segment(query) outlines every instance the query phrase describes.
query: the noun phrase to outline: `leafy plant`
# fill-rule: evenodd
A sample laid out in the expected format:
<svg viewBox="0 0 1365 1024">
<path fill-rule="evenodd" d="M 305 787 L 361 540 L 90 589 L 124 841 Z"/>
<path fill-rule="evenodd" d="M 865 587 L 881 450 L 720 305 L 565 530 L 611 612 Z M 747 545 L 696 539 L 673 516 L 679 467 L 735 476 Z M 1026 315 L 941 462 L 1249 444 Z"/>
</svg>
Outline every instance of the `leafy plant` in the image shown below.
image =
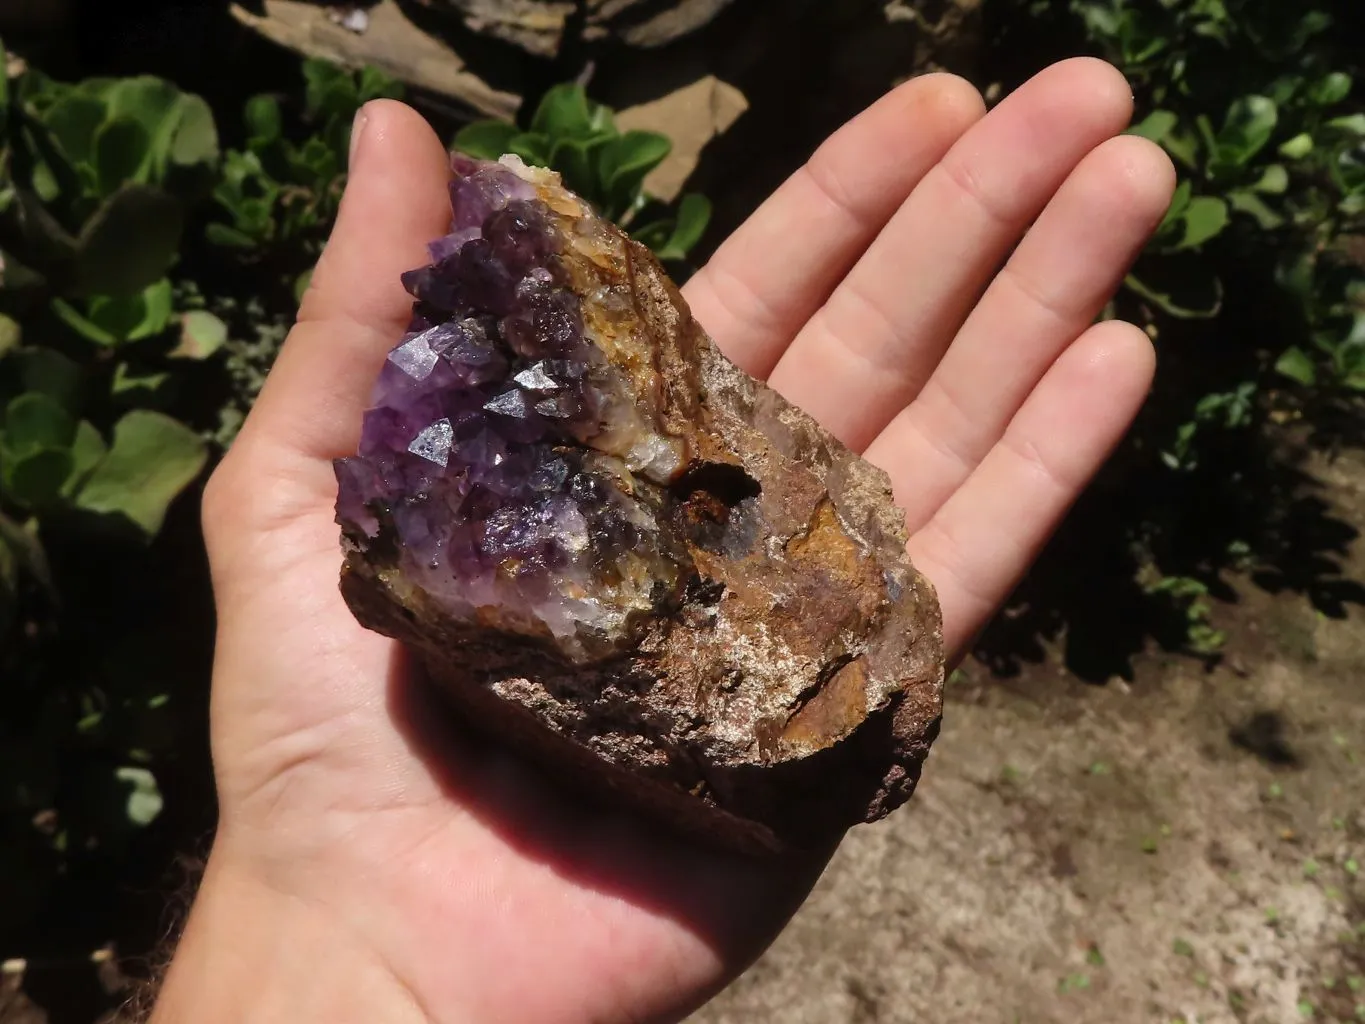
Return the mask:
<svg viewBox="0 0 1365 1024">
<path fill-rule="evenodd" d="M 243 104 L 240 143 L 219 152 L 218 126 L 204 100 L 151 76 L 60 83 L 0 52 L 0 179 L 0 672 L 7 698 L 0 706 L 0 907 L 0 930 L 25 909 L 36 913 L 42 883 L 130 847 L 161 814 L 189 812 L 161 790 L 166 760 L 195 755 L 198 744 L 176 745 L 176 724 L 203 701 L 204 664 L 212 623 L 197 527 L 187 501 L 220 449 L 230 443 L 278 351 L 339 206 L 355 112 L 369 99 L 399 94 L 398 85 L 372 68 L 349 72 L 321 61 L 303 62 L 299 91 L 254 95 Z M 626 209 L 644 210 L 641 184 L 661 147 L 618 132 L 606 185 Z M 700 235 L 699 197 L 685 201 L 674 220 L 645 223 L 678 255 Z"/>
<path fill-rule="evenodd" d="M 1204 657 L 1210 657 L 1219 653 L 1227 642 L 1227 633 L 1215 628 L 1210 621 L 1212 607 L 1209 602 L 1207 585 L 1196 579 L 1188 577 L 1168 576 L 1148 581 L 1145 586 L 1147 594 L 1165 599 L 1171 608 L 1183 621 L 1186 646 L 1191 653 Z"/>
<path fill-rule="evenodd" d="M 1179 293 L 1137 273 L 1126 282 L 1139 298 L 1175 318 L 1212 318 L 1222 309 L 1223 289 L 1214 264 L 1178 259 L 1226 237 L 1276 258 L 1278 283 L 1300 308 L 1308 343 L 1291 345 L 1273 355 L 1269 366 L 1296 384 L 1365 390 L 1365 269 L 1348 252 L 1348 242 L 1365 231 L 1365 116 L 1353 102 L 1355 68 L 1333 64 L 1330 46 L 1321 44 L 1333 21 L 1325 10 L 1234 0 L 1162 0 L 1154 5 L 1126 0 L 1069 0 L 1068 8 L 1085 26 L 1091 39 L 1135 81 L 1147 112 L 1132 131 L 1164 146 L 1183 174 L 1176 197 L 1149 250 L 1145 267 L 1158 277 L 1178 279 Z"/>
<path fill-rule="evenodd" d="M 204 100 L 150 76 L 62 83 L 29 69 L 0 75 L 0 339 L 0 675 L 6 680 L 6 701 L 0 715 L 0 828 L 39 875 L 20 872 L 0 886 L 0 902 L 52 872 L 69 856 L 124 843 L 161 811 L 156 779 L 148 765 L 157 715 L 143 690 L 166 685 L 165 670 L 118 684 L 120 656 L 100 620 L 116 619 L 108 595 L 138 595 L 138 584 L 110 576 L 102 589 L 87 571 L 92 563 L 136 559 L 158 537 L 172 503 L 200 476 L 212 453 L 200 430 L 174 411 L 175 389 L 169 366 L 193 363 L 208 353 L 201 339 L 227 327 L 205 310 L 190 311 L 176 283 L 186 226 L 212 186 L 219 164 L 217 128 Z"/>
<path fill-rule="evenodd" d="M 1360 590 L 1338 577 L 1340 554 L 1322 523 L 1330 514 L 1297 466 L 1306 445 L 1358 443 L 1365 360 L 1365 196 L 1360 168 L 1365 158 L 1365 99 L 1359 87 L 1365 64 L 1344 25 L 1360 13 L 1347 0 L 1316 0 L 1304 6 L 1260 0 L 1041 0 L 1016 7 L 1001 2 L 1003 54 L 1020 53 L 1019 79 L 1049 60 L 1089 51 L 1114 62 L 1132 85 L 1137 113 L 1130 131 L 1162 145 L 1178 169 L 1178 187 L 1164 220 L 1104 316 L 1120 316 L 1144 327 L 1158 349 L 1157 380 L 1134 428 L 1016 599 L 1016 616 L 990 631 L 978 651 L 1006 672 L 1027 661 L 1030 640 L 1040 634 L 1062 642 L 1071 668 L 1095 681 L 1131 670 L 1130 658 L 1154 639 L 1206 655 L 1224 640 L 1207 620 L 1214 597 L 1230 597 L 1223 573 L 1240 572 L 1261 586 L 1300 591 L 1327 614 L 1339 615 Z M 1193 584 L 1154 586 L 1161 579 L 1196 581 L 1209 591 L 1195 594 Z"/>
<path fill-rule="evenodd" d="M 212 179 L 219 155 L 215 123 L 206 102 L 158 78 L 96 79 L 76 84 L 57 83 L 33 70 L 7 83 L 0 101 L 0 129 L 6 143 L 0 192 L 0 248 L 3 252 L 5 289 L 34 287 L 79 297 L 136 295 L 162 278 L 176 259 L 185 215 L 184 201 L 203 191 Z"/>
<path fill-rule="evenodd" d="M 247 133 L 245 149 L 228 151 L 213 196 L 228 218 L 208 224 L 207 236 L 212 242 L 258 257 L 268 249 L 302 256 L 308 263 L 296 276 L 296 290 L 300 295 L 337 211 L 344 186 L 352 122 L 358 109 L 371 99 L 402 96 L 401 86 L 372 66 L 352 73 L 322 60 L 305 60 L 302 70 L 306 85 L 301 120 L 305 130 L 302 139 L 291 137 L 286 109 L 279 96 L 264 94 L 251 97 L 244 106 L 243 119 Z"/>
<path fill-rule="evenodd" d="M 289 285 L 314 262 L 340 199 L 351 118 L 362 101 L 395 90 L 373 71 L 352 74 L 315 61 L 305 66 L 301 117 L 286 116 L 292 101 L 258 96 L 247 105 L 248 149 L 220 154 L 215 119 L 203 100 L 153 76 L 63 83 L 4 58 L 0 52 L 0 207 L 0 666 L 7 693 L 0 721 L 0 906 L 37 908 L 31 893 L 74 863 L 123 849 L 164 810 L 158 779 L 162 758 L 174 755 L 174 707 L 198 701 L 198 691 L 176 685 L 182 663 L 197 656 L 174 634 L 210 626 L 202 607 L 208 586 L 196 559 L 200 543 L 191 517 L 167 529 L 176 501 L 201 480 L 218 444 L 228 441 L 272 360 L 293 311 L 293 293 L 276 285 L 284 268 Z M 265 195 L 262 228 L 247 249 L 199 243 L 233 229 L 221 217 L 250 218 L 252 208 L 221 205 L 240 186 Z"/>
<path fill-rule="evenodd" d="M 567 83 L 552 87 L 542 98 L 526 127 L 497 120 L 478 120 L 457 132 L 453 147 L 477 158 L 495 160 L 505 154 L 514 154 L 530 164 L 552 168 L 562 175 L 565 185 L 593 204 L 601 214 L 615 221 L 664 260 L 682 260 L 701 238 L 712 214 L 709 201 L 698 193 L 683 194 L 674 210 L 651 198 L 644 188 L 645 179 L 671 152 L 671 140 L 659 133 L 637 130 L 619 131 L 609 108 L 588 98 L 582 85 Z"/>
</svg>

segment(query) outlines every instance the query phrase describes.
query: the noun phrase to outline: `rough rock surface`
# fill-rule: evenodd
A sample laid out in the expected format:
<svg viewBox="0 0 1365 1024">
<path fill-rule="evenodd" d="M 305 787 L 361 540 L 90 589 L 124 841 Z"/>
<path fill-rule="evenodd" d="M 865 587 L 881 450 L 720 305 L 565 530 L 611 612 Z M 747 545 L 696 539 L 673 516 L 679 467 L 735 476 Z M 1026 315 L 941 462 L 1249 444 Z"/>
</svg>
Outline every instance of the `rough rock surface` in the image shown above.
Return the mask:
<svg viewBox="0 0 1365 1024">
<path fill-rule="evenodd" d="M 371 64 L 399 81 L 452 98 L 472 115 L 513 119 L 523 100 L 518 93 L 491 85 L 470 70 L 460 55 L 444 40 L 417 27 L 397 0 L 382 0 L 362 8 L 367 20 L 364 32 L 352 31 L 339 22 L 334 8 L 303 0 L 263 0 L 258 11 L 251 5 L 232 3 L 228 9 L 235 20 L 275 43 L 309 57 L 320 58 L 353 69 Z"/>
<path fill-rule="evenodd" d="M 884 474 L 849 451 L 808 417 L 728 362 L 692 319 L 681 297 L 650 253 L 597 216 L 548 171 L 455 159 L 452 234 L 431 244 L 433 264 L 404 276 L 417 301 L 412 326 L 381 372 L 357 456 L 338 461 L 338 514 L 347 551 L 342 590 L 361 623 L 407 643 L 468 719 L 559 770 L 560 776 L 719 844 L 754 851 L 816 844 L 859 822 L 878 819 L 908 799 L 940 720 L 943 673 L 939 612 L 932 588 L 906 559 L 904 527 Z"/>
<path fill-rule="evenodd" d="M 538 56 L 555 56 L 566 40 L 567 33 L 576 31 L 585 42 L 616 40 L 632 46 L 652 47 L 666 44 L 703 26 L 732 0 L 586 0 L 586 5 L 580 0 L 435 0 L 433 6 L 453 8 L 469 29 L 513 43 Z M 580 22 L 578 7 L 585 7 Z"/>
</svg>

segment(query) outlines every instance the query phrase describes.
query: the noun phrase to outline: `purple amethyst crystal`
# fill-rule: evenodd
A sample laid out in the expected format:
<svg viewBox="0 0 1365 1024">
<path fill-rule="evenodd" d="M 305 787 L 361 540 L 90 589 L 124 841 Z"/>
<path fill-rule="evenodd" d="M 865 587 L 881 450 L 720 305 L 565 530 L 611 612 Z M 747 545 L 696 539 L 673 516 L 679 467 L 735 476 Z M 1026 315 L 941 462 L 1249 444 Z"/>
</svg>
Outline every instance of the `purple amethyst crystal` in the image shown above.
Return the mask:
<svg viewBox="0 0 1365 1024">
<path fill-rule="evenodd" d="M 572 659 L 608 654 L 633 618 L 675 602 L 689 566 L 688 557 L 657 523 L 668 501 L 662 488 L 684 465 L 684 445 L 645 420 L 633 380 L 605 359 L 600 328 L 588 327 L 559 254 L 566 243 L 552 215 L 528 183 L 504 166 L 456 159 L 451 233 L 429 246 L 434 263 L 404 274 L 403 282 L 416 301 L 411 328 L 389 355 L 373 392 L 357 456 L 337 461 L 340 525 L 360 545 L 377 538 L 382 523 L 391 523 L 402 548 L 402 572 L 430 596 L 471 621 L 494 619 L 501 628 L 550 641 Z"/>
</svg>

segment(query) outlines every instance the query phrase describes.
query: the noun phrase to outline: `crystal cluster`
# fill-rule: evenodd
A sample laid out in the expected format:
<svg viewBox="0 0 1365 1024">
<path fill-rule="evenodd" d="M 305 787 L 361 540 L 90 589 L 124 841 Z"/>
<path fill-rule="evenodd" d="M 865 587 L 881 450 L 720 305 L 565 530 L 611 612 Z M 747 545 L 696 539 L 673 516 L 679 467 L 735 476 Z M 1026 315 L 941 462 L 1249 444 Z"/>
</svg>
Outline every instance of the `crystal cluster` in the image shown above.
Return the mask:
<svg viewBox="0 0 1365 1024">
<path fill-rule="evenodd" d="M 381 516 L 390 520 L 403 546 L 402 572 L 458 615 L 492 617 L 505 629 L 550 639 L 570 656 L 588 657 L 608 651 L 631 617 L 674 602 L 688 568 L 687 555 L 658 528 L 664 486 L 681 471 L 686 445 L 661 433 L 630 374 L 606 360 L 608 323 L 588 322 L 560 254 L 566 241 L 555 217 L 530 184 L 504 165 L 457 159 L 450 189 L 454 214 L 450 233 L 429 245 L 432 264 L 404 275 L 404 284 L 416 301 L 412 322 L 380 373 L 364 423 L 359 454 L 337 462 L 340 522 L 349 532 L 375 538 Z"/>
<path fill-rule="evenodd" d="M 381 368 L 356 456 L 337 460 L 338 512 L 346 554 L 341 589 L 358 622 L 403 642 L 465 721 L 548 767 L 556 780 L 715 845 L 752 852 L 822 844 L 852 824 L 879 819 L 910 797 L 940 719 L 944 670 L 939 611 L 933 589 L 906 558 L 904 523 L 885 477 L 798 409 L 730 363 L 693 320 L 682 297 L 652 255 L 562 186 L 558 176 L 508 157 L 495 163 L 453 159 L 452 228 L 430 246 L 430 263 L 403 276 L 414 303 L 412 322 Z"/>
</svg>

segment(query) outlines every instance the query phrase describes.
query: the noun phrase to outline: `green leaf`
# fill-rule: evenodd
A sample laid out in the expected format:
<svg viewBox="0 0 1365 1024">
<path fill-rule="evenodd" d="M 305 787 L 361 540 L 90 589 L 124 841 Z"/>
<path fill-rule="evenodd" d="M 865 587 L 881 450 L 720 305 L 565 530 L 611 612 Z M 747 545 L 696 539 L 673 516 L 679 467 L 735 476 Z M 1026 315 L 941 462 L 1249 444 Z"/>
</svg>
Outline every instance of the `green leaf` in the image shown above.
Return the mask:
<svg viewBox="0 0 1365 1024">
<path fill-rule="evenodd" d="M 172 313 L 173 295 L 172 284 L 164 278 L 145 288 L 138 296 L 133 296 L 135 317 L 122 335 L 123 340 L 134 341 L 157 335 L 166 329 Z M 92 316 L 96 304 L 92 303 Z"/>
<path fill-rule="evenodd" d="M 453 148 L 477 159 L 494 160 L 511 151 L 510 146 L 512 139 L 521 134 L 518 128 L 511 123 L 495 120 L 480 120 L 467 125 L 456 134 L 453 141 Z"/>
<path fill-rule="evenodd" d="M 179 344 L 169 353 L 169 357 L 197 360 L 204 360 L 221 348 L 228 338 L 228 328 L 222 319 L 205 310 L 192 310 L 181 315 L 181 334 Z"/>
<path fill-rule="evenodd" d="M 44 203 L 57 203 L 63 191 L 63 187 L 53 170 L 52 165 L 45 161 L 39 161 L 34 166 L 32 178 L 33 190 Z M 68 166 L 72 175 L 78 182 L 77 188 L 71 191 L 83 193 L 94 186 L 92 169 L 87 165 L 81 165 L 81 174 Z"/>
<path fill-rule="evenodd" d="M 51 106 L 41 117 L 41 121 L 72 165 L 90 162 L 93 156 L 96 133 L 106 119 L 107 111 L 105 102 L 77 93 L 67 93 Z"/>
<path fill-rule="evenodd" d="M 37 534 L 38 523 L 33 519 L 23 526 L 0 513 L 0 543 L 7 545 L 14 558 L 17 567 L 25 571 L 51 595 L 55 596 L 56 592 L 45 551 Z"/>
<path fill-rule="evenodd" d="M 75 435 L 75 424 L 62 408 L 45 395 L 27 393 L 11 401 L 6 411 L 3 445 L 0 449 L 0 487 L 14 501 L 29 508 L 40 509 L 53 503 L 70 472 L 71 458 L 68 450 Z"/>
<path fill-rule="evenodd" d="M 1155 110 L 1140 122 L 1129 129 L 1128 134 L 1139 136 L 1159 144 L 1164 142 L 1173 129 L 1178 125 L 1179 119 L 1177 114 L 1168 110 Z"/>
<path fill-rule="evenodd" d="M 22 342 L 22 327 L 17 321 L 5 314 L 0 314 L 0 359 L 12 351 L 19 348 Z M 0 59 L 4 52 L 0 51 Z"/>
<path fill-rule="evenodd" d="M 178 107 L 178 118 L 169 142 L 169 155 L 172 162 L 181 166 L 190 166 L 216 163 L 219 153 L 218 135 L 212 111 L 207 102 L 197 95 L 186 94 L 181 97 Z"/>
<path fill-rule="evenodd" d="M 169 280 L 163 278 L 136 295 L 120 296 L 99 295 L 92 298 L 83 314 L 64 300 L 54 300 L 53 307 L 58 316 L 89 340 L 102 345 L 112 345 L 127 341 L 135 341 L 161 333 L 169 322 L 172 304 L 172 287 Z"/>
<path fill-rule="evenodd" d="M 291 156 L 291 160 L 301 180 L 310 181 L 315 187 L 322 188 L 329 184 L 341 169 L 336 154 L 319 136 L 312 136 L 297 150 Z"/>
<path fill-rule="evenodd" d="M 52 448 L 36 451 L 22 457 L 6 457 L 3 461 L 3 471 L 0 476 L 4 491 L 16 502 L 30 509 L 41 510 L 59 503 L 62 488 L 71 473 L 73 459 L 70 450 Z"/>
<path fill-rule="evenodd" d="M 266 199 L 244 199 L 235 211 L 238 216 L 238 228 L 252 238 L 267 242 L 274 237 L 274 203 Z"/>
<path fill-rule="evenodd" d="M 100 195 L 109 195 L 126 182 L 147 180 L 151 162 L 151 139 L 145 128 L 136 120 L 126 116 L 107 121 L 97 132 L 94 145 L 94 162 Z"/>
<path fill-rule="evenodd" d="M 1227 193 L 1226 200 L 1232 209 L 1254 218 L 1262 229 L 1268 231 L 1275 230 L 1284 225 L 1284 217 L 1275 211 L 1256 194 L 1249 190 L 1234 190 Z"/>
<path fill-rule="evenodd" d="M 1298 347 L 1290 347 L 1279 358 L 1275 364 L 1276 371 L 1282 375 L 1304 386 L 1313 386 L 1316 381 L 1316 368 L 1310 356 Z"/>
<path fill-rule="evenodd" d="M 377 67 L 370 65 L 366 65 L 360 69 L 357 86 L 357 99 L 361 105 L 377 98 L 401 99 L 405 92 L 403 84 Z"/>
<path fill-rule="evenodd" d="M 310 286 L 314 272 L 315 267 L 311 267 L 299 274 L 295 280 L 293 290 L 296 303 L 301 303 L 305 294 Z"/>
<path fill-rule="evenodd" d="M 1271 164 L 1266 167 L 1261 177 L 1251 188 L 1259 192 L 1275 195 L 1283 195 L 1289 188 L 1289 173 L 1282 164 Z"/>
<path fill-rule="evenodd" d="M 590 115 L 589 122 L 591 131 L 596 135 L 608 137 L 613 137 L 618 133 L 614 122 L 613 111 L 605 105 L 589 99 L 588 104 Z"/>
<path fill-rule="evenodd" d="M 144 172 L 139 181 L 159 182 L 164 176 L 171 156 L 175 134 L 182 120 L 187 96 L 167 80 L 145 75 L 117 80 L 105 92 L 110 120 L 122 118 L 130 119 L 141 125 L 148 139 L 148 157 Z"/>
<path fill-rule="evenodd" d="M 143 290 L 141 296 L 143 307 L 142 317 L 136 327 L 126 335 L 127 340 L 133 341 L 159 334 L 168 326 L 172 314 L 173 294 L 172 284 L 164 278 Z"/>
<path fill-rule="evenodd" d="M 1305 131 L 1301 131 L 1287 142 L 1280 143 L 1279 154 L 1287 160 L 1301 160 L 1313 151 L 1313 137 Z"/>
<path fill-rule="evenodd" d="M 28 189 L 17 188 L 14 193 L 14 205 L 9 214 L 19 237 L 13 241 L 7 240 L 7 254 L 32 267 L 34 271 L 44 274 L 61 267 L 75 256 L 79 244 L 55 218 L 38 196 Z M 11 276 L 6 269 L 6 284 Z"/>
<path fill-rule="evenodd" d="M 1227 202 L 1216 197 L 1199 196 L 1191 199 L 1182 216 L 1184 228 L 1183 235 L 1174 247 L 1176 251 L 1198 248 L 1220 234 L 1228 225 L 1230 218 Z"/>
<path fill-rule="evenodd" d="M 85 226 L 78 242 L 72 287 L 79 294 L 126 295 L 140 291 L 163 276 L 176 258 L 181 235 L 183 214 L 180 203 L 160 189 L 131 183 L 122 187 L 107 200 Z"/>
<path fill-rule="evenodd" d="M 61 88 L 69 88 L 77 94 L 105 102 L 109 92 L 121 80 L 114 77 L 95 76 L 95 77 L 86 78 L 69 86 L 65 86 Z M 30 68 L 29 77 L 34 73 Z"/>
<path fill-rule="evenodd" d="M 668 156 L 673 145 L 666 136 L 653 132 L 633 130 L 624 133 L 603 147 L 599 161 L 600 176 L 614 205 L 627 205 L 637 192 L 644 178 Z"/>
<path fill-rule="evenodd" d="M 166 80 L 151 75 L 144 75 L 117 80 L 111 84 L 105 93 L 109 119 L 128 117 L 140 123 L 151 138 L 156 136 L 176 107 L 182 95 L 179 89 Z"/>
<path fill-rule="evenodd" d="M 95 323 L 68 301 L 59 298 L 52 300 L 51 307 L 58 318 L 83 338 L 96 344 L 104 346 L 112 346 L 118 344 L 119 338 L 103 327 Z"/>
<path fill-rule="evenodd" d="M 207 448 L 201 438 L 179 422 L 160 413 L 146 410 L 133 410 L 124 415 L 115 426 L 109 452 L 77 494 L 76 503 L 80 508 L 97 513 L 121 515 L 138 526 L 149 539 L 159 531 L 167 509 L 176 496 L 198 476 L 207 459 Z"/>
<path fill-rule="evenodd" d="M 663 246 L 655 251 L 660 259 L 678 260 L 684 258 L 701 238 L 711 217 L 711 205 L 707 197 L 694 193 L 689 193 L 683 196 L 679 204 L 677 219 L 671 235 Z"/>
<path fill-rule="evenodd" d="M 1201 135 L 1190 129 L 1177 129 L 1170 131 L 1161 144 L 1173 158 L 1188 169 L 1194 171 L 1202 170 L 1200 163 Z"/>
<path fill-rule="evenodd" d="M 244 109 L 244 120 L 252 147 L 268 145 L 281 138 L 283 133 L 281 108 L 275 97 L 263 94 L 249 98 Z"/>
<path fill-rule="evenodd" d="M 75 435 L 69 450 L 71 460 L 69 472 L 60 490 L 61 496 L 68 499 L 72 497 L 107 453 L 107 447 L 101 434 L 89 421 L 81 420 L 77 426 Z"/>
<path fill-rule="evenodd" d="M 1353 85 L 1351 76 L 1342 72 L 1331 72 L 1315 83 L 1308 92 L 1308 100 L 1318 106 L 1331 106 L 1341 102 L 1349 96 Z"/>
<path fill-rule="evenodd" d="M 26 349 L 16 354 L 15 358 L 20 367 L 20 378 L 25 391 L 44 394 L 67 410 L 72 411 L 78 408 L 82 383 L 82 367 L 53 348 L 43 347 Z"/>
<path fill-rule="evenodd" d="M 205 238 L 212 244 L 225 247 L 243 249 L 255 249 L 260 243 L 260 239 L 246 233 L 235 227 L 217 222 L 212 222 L 205 227 Z"/>
<path fill-rule="evenodd" d="M 303 63 L 302 72 L 306 82 L 305 105 L 307 116 L 314 119 L 324 118 L 344 112 L 347 107 L 354 108 L 358 106 L 355 84 L 347 71 L 328 61 L 317 58 L 310 58 Z"/>
<path fill-rule="evenodd" d="M 568 188 L 585 196 L 591 196 L 596 190 L 596 181 L 594 175 L 594 165 L 589 147 L 578 140 L 570 139 L 563 139 L 555 143 L 551 154 L 550 165 L 562 175 L 564 183 Z"/>
<path fill-rule="evenodd" d="M 1264 96 L 1250 95 L 1236 99 L 1229 109 L 1222 129 L 1216 139 L 1216 164 L 1232 167 L 1244 166 L 1269 143 L 1278 121 L 1278 110 L 1274 101 Z"/>
<path fill-rule="evenodd" d="M 531 132 L 545 135 L 555 140 L 585 136 L 593 134 L 592 113 L 589 108 L 585 90 L 576 83 L 565 83 L 554 87 L 547 91 L 537 107 L 530 126 Z"/>
<path fill-rule="evenodd" d="M 650 249 L 659 259 L 672 258 L 662 255 L 676 227 L 676 220 L 670 219 L 652 221 L 632 228 L 630 234 L 634 240 Z"/>
<path fill-rule="evenodd" d="M 1359 136 L 1365 136 L 1365 112 L 1332 119 L 1325 123 L 1328 127 Z"/>
<path fill-rule="evenodd" d="M 1189 179 L 1181 179 L 1174 191 L 1168 209 L 1157 229 L 1159 235 L 1179 225 L 1192 200 L 1193 185 Z"/>
<path fill-rule="evenodd" d="M 545 136 L 532 133 L 517 133 L 508 142 L 508 151 L 520 157 L 529 165 L 541 167 L 548 167 L 551 161 L 550 148 L 550 140 Z"/>
<path fill-rule="evenodd" d="M 140 827 L 145 827 L 151 824 L 162 812 L 164 801 L 154 776 L 150 771 L 144 768 L 124 765 L 116 770 L 115 775 L 118 781 L 124 786 L 126 793 L 125 813 L 129 822 Z"/>
<path fill-rule="evenodd" d="M 76 431 L 76 423 L 63 407 L 48 395 L 31 391 L 12 399 L 6 407 L 4 421 L 4 444 L 7 451 L 15 457 L 22 457 L 44 449 L 65 449 L 70 446 Z"/>
<path fill-rule="evenodd" d="M 163 405 L 166 399 L 166 386 L 171 378 L 170 372 L 141 372 L 130 369 L 129 364 L 121 362 L 116 367 L 111 383 L 110 393 L 115 404 L 122 407 L 136 406 L 142 407 Z"/>
</svg>

